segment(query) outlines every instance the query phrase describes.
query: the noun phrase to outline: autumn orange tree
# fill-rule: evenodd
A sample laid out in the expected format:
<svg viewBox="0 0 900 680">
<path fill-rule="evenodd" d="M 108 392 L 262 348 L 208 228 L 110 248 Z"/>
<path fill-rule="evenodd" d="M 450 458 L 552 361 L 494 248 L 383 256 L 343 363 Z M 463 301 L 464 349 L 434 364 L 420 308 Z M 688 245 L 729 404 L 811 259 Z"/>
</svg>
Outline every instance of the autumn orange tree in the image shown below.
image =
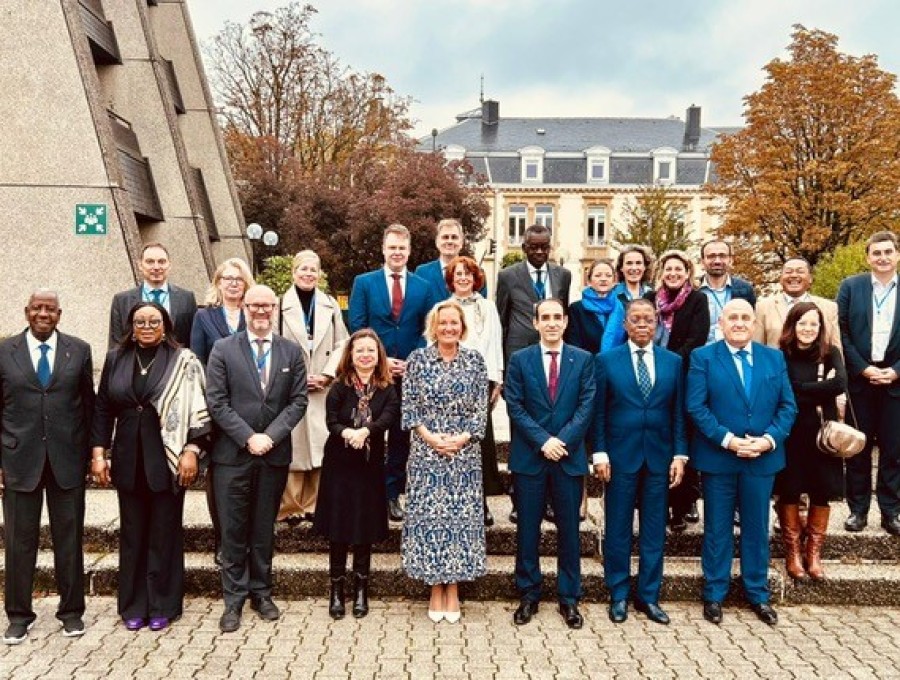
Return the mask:
<svg viewBox="0 0 900 680">
<path fill-rule="evenodd" d="M 837 36 L 796 25 L 786 59 L 775 59 L 764 67 L 768 77 L 760 90 L 744 98 L 746 127 L 714 144 L 711 156 L 718 175 L 709 188 L 726 199 L 719 236 L 730 237 L 736 249 L 736 267 L 761 284 L 788 258 L 799 254 L 813 264 L 836 248 L 880 229 L 895 227 L 900 205 L 900 104 L 894 92 L 895 76 L 879 68 L 875 55 L 856 57 L 837 51 Z"/>
</svg>

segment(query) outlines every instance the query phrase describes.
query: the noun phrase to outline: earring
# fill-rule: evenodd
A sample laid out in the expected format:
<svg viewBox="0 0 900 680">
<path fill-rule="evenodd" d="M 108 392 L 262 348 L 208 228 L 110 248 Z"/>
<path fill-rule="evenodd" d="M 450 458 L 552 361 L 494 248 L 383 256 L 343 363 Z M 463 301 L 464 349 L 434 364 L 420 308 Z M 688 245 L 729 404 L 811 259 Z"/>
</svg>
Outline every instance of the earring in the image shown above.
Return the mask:
<svg viewBox="0 0 900 680">
<path fill-rule="evenodd" d="M 137 339 L 136 334 L 133 334 L 131 339 L 134 341 L 138 340 Z"/>
<path fill-rule="evenodd" d="M 161 339 L 164 340 L 166 339 L 166 335 L 164 332 Z"/>
</svg>

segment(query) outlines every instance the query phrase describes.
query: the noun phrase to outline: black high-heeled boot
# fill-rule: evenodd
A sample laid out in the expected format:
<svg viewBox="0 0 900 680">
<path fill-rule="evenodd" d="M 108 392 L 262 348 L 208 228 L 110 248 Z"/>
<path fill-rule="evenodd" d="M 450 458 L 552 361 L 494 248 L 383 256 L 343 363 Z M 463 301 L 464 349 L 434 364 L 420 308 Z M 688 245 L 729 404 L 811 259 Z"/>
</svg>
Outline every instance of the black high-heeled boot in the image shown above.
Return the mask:
<svg viewBox="0 0 900 680">
<path fill-rule="evenodd" d="M 364 575 L 353 571 L 352 575 L 354 579 L 354 601 L 352 611 L 354 618 L 360 618 L 364 617 L 369 613 L 368 594 L 368 574 Z"/>
<path fill-rule="evenodd" d="M 329 600 L 329 614 L 333 619 L 338 620 L 344 617 L 346 612 L 344 603 L 345 599 L 345 586 L 346 576 L 342 576 L 335 578 L 331 578 L 331 588 Z"/>
</svg>

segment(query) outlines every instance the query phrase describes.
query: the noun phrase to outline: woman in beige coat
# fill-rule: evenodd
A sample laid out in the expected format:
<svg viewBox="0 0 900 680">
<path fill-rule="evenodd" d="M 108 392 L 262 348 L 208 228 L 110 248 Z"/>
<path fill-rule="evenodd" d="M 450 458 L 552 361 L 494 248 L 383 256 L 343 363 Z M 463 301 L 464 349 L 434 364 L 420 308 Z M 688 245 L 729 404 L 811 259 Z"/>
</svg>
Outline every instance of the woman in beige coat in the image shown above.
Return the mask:
<svg viewBox="0 0 900 680">
<path fill-rule="evenodd" d="M 303 349 L 306 362 L 309 403 L 305 416 L 292 433 L 293 456 L 287 483 L 281 502 L 277 520 L 295 524 L 304 519 L 312 521 L 315 509 L 324 448 L 328 435 L 326 424 L 326 399 L 330 384 L 334 377 L 348 335 L 337 300 L 318 289 L 321 273 L 319 257 L 312 250 L 303 250 L 294 257 L 292 269 L 294 285 L 287 290 L 282 299 L 280 329 L 284 337 L 299 344 Z"/>
</svg>

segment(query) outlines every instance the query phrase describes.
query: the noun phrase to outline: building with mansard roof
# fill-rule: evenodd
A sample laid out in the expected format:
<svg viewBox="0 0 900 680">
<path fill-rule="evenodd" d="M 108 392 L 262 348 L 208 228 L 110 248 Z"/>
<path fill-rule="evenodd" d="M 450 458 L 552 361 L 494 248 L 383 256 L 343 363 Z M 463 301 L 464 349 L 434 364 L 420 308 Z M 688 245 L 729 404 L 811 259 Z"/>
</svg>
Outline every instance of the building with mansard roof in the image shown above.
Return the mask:
<svg viewBox="0 0 900 680">
<path fill-rule="evenodd" d="M 64 313 L 60 328 L 89 340 L 98 355 L 105 347 L 110 300 L 115 292 L 137 285 L 139 252 L 144 243 L 158 241 L 169 247 L 172 261 L 171 282 L 201 294 L 218 262 L 233 256 L 250 257 L 243 239 L 243 219 L 185 0 L 46 0 L 10 3 L 0 13 L 3 35 L 15 37 L 3 43 L 4 92 L 0 105 L 3 128 L 3 153 L 0 157 L 0 230 L 5 246 L 0 252 L 0 266 L 4 274 L 0 336 L 18 332 L 26 325 L 22 311 L 30 291 L 41 286 L 60 291 Z"/>
<path fill-rule="evenodd" d="M 465 160 L 486 179 L 492 211 L 485 240 L 476 246 L 477 255 L 487 252 L 483 263 L 490 280 L 494 280 L 503 254 L 520 248 L 525 227 L 537 223 L 552 227 L 555 257 L 573 271 L 575 282 L 582 282 L 582 273 L 596 257 L 615 256 L 616 227 L 624 223 L 624 211 L 648 186 L 661 185 L 668 187 L 674 199 L 682 203 L 684 219 L 697 239 L 702 239 L 719 225 L 716 217 L 708 211 L 718 200 L 702 188 L 711 176 L 710 149 L 721 130 L 701 127 L 701 107 L 689 106 L 685 122 L 677 118 L 501 118 L 497 101 L 485 101 L 479 109 L 458 116 L 456 124 L 420 140 L 420 151 L 440 151 L 449 160 Z M 487 253 L 490 238 L 496 243 L 496 253 Z"/>
</svg>

